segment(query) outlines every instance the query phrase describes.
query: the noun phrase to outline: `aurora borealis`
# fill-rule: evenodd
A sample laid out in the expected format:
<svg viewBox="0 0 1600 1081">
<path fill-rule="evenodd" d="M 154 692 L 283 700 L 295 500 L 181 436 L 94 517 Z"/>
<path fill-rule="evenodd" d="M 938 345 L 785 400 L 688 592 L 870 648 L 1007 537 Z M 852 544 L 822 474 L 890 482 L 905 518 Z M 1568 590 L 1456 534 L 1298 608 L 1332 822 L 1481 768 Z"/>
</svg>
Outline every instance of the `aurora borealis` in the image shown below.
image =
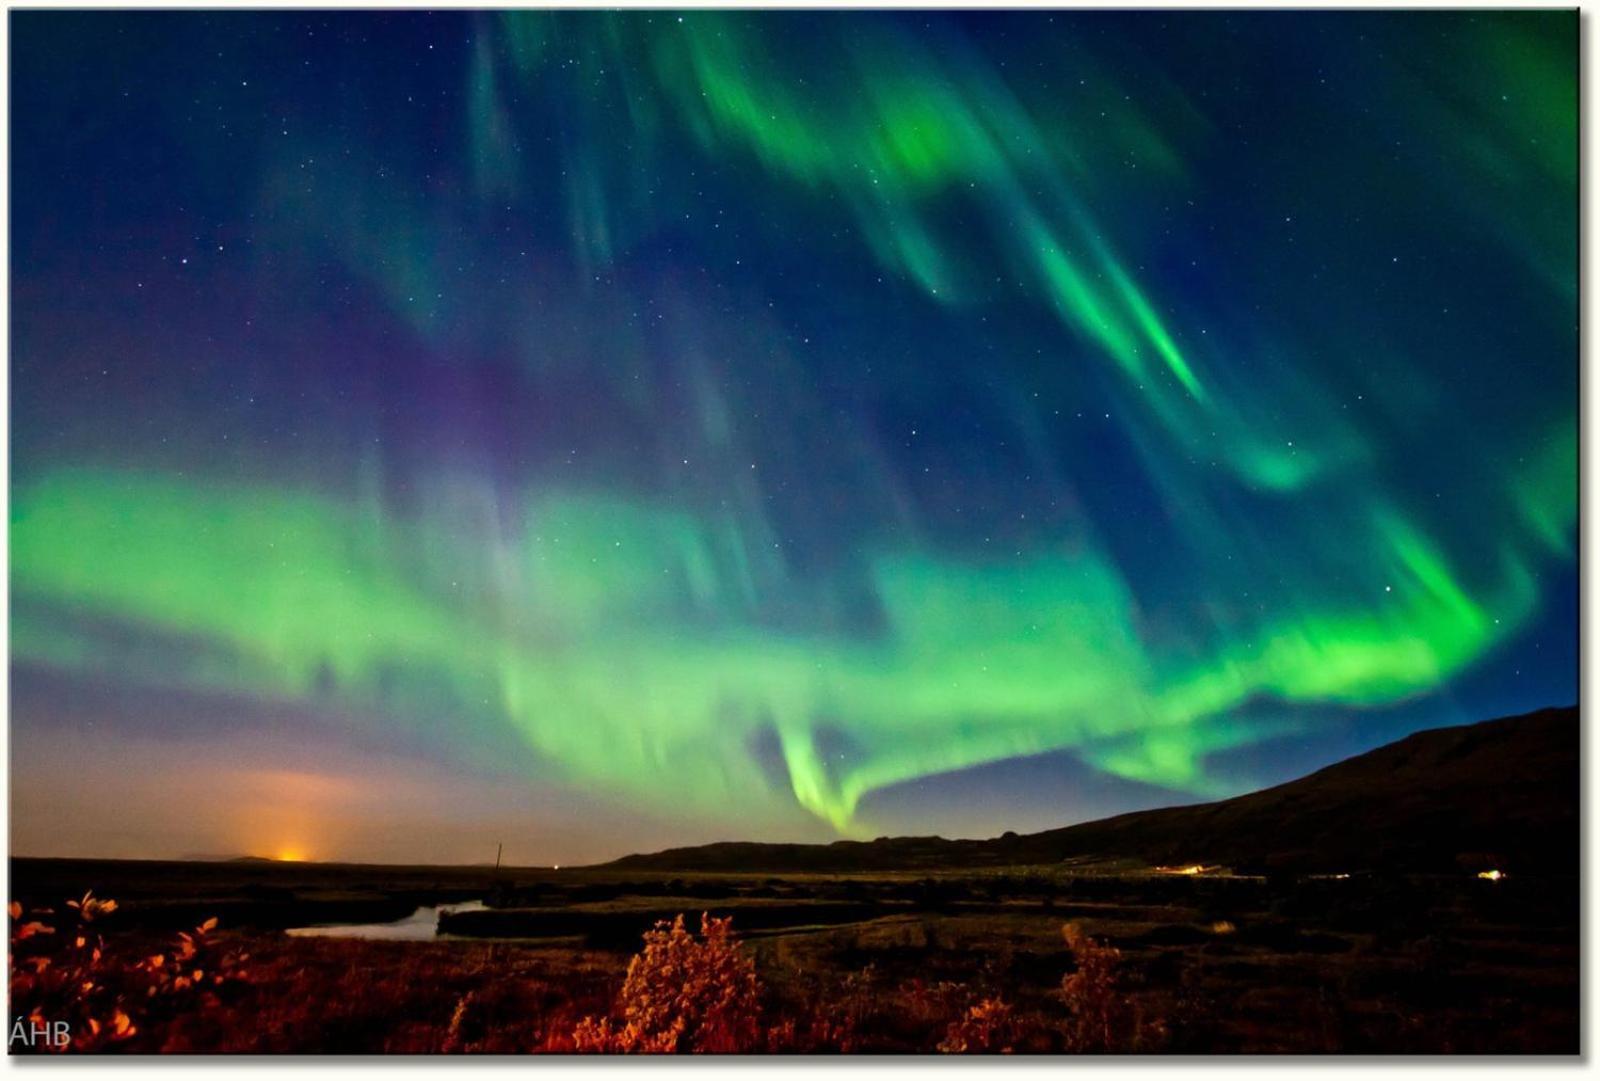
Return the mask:
<svg viewBox="0 0 1600 1081">
<path fill-rule="evenodd" d="M 11 620 L 13 844 L 25 852 L 118 855 L 300 849 L 325 857 L 477 860 L 501 837 L 515 860 L 601 859 L 661 843 L 1031 828 L 1274 783 L 1411 730 L 1575 700 L 1577 681 L 1577 19 L 1569 13 L 275 12 L 16 12 L 12 18 Z"/>
</svg>

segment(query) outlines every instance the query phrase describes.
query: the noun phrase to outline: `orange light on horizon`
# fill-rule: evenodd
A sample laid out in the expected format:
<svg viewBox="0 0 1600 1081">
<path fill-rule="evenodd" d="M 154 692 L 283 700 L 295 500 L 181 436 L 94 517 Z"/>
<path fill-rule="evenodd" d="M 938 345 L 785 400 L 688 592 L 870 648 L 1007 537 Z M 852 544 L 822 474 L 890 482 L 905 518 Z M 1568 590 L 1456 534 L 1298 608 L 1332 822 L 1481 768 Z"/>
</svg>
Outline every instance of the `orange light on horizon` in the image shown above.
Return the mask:
<svg viewBox="0 0 1600 1081">
<path fill-rule="evenodd" d="M 1496 869 L 1481 871 L 1477 873 L 1477 878 L 1490 881 L 1499 881 L 1506 877 L 1502 872 Z"/>
<path fill-rule="evenodd" d="M 273 858 L 281 862 L 301 862 L 306 861 L 308 857 L 304 850 L 291 844 L 280 849 Z"/>
</svg>

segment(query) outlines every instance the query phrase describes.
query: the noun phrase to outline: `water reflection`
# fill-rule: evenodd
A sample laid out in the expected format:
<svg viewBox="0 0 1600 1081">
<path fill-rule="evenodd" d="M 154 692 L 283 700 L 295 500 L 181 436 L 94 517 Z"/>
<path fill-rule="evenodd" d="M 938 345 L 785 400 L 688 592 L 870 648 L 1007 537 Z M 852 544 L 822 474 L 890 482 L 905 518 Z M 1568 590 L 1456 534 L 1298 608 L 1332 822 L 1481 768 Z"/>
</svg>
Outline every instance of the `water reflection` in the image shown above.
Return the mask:
<svg viewBox="0 0 1600 1081">
<path fill-rule="evenodd" d="M 463 903 L 421 906 L 411 915 L 401 920 L 382 923 L 334 923 L 287 929 L 289 935 L 307 937 L 335 937 L 398 941 L 422 941 L 436 938 L 438 918 L 441 913 L 483 910 L 485 906 L 480 900 Z"/>
</svg>

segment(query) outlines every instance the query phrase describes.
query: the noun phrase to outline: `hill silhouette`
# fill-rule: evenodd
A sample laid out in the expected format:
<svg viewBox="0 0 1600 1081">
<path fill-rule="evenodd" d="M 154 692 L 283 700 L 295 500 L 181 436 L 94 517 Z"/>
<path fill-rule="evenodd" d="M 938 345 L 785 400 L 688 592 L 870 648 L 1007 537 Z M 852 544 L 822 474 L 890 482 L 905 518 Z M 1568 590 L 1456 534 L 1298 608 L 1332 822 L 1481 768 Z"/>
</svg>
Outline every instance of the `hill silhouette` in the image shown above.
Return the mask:
<svg viewBox="0 0 1600 1081">
<path fill-rule="evenodd" d="M 719 843 L 624 857 L 605 866 L 630 869 L 694 871 L 851 872 L 1059 863 L 1071 859 L 1136 859 L 1153 865 L 1220 864 L 1241 872 L 1354 873 L 1373 871 L 1428 873 L 1497 868 L 1514 873 L 1577 875 L 1579 848 L 1579 717 L 1575 705 L 1467 725 L 1422 731 L 1285 784 L 1211 803 L 1135 812 L 1049 831 L 982 840 L 906 837 L 814 844 Z"/>
</svg>

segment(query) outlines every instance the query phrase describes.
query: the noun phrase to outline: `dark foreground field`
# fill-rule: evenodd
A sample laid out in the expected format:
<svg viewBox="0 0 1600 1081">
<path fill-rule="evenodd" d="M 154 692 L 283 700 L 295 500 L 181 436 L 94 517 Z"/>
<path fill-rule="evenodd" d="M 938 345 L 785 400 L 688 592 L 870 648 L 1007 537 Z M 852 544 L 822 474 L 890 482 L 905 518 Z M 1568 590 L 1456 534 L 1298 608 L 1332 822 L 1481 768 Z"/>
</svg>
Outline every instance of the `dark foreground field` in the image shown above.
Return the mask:
<svg viewBox="0 0 1600 1081">
<path fill-rule="evenodd" d="M 624 868 L 553 871 L 251 863 L 178 864 L 12 860 L 12 998 L 26 1020 L 71 1022 L 74 1050 L 362 1053 L 642 1051 L 1235 1053 L 1239 1052 L 1578 1053 L 1577 880 L 1533 875 L 1485 881 L 1474 874 L 1311 876 L 1180 875 L 1089 863 L 867 874 L 671 874 Z M 282 929 L 311 923 L 398 920 L 422 905 L 471 899 L 490 907 L 443 918 L 444 939 L 404 943 L 290 936 Z M 686 932 L 660 936 L 628 973 L 653 922 L 686 913 Z M 699 936 L 701 913 L 730 917 L 734 943 Z M 118 901 L 112 912 L 80 901 L 85 890 Z M 12 1052 L 44 1049 L 16 1040 Z"/>
</svg>

